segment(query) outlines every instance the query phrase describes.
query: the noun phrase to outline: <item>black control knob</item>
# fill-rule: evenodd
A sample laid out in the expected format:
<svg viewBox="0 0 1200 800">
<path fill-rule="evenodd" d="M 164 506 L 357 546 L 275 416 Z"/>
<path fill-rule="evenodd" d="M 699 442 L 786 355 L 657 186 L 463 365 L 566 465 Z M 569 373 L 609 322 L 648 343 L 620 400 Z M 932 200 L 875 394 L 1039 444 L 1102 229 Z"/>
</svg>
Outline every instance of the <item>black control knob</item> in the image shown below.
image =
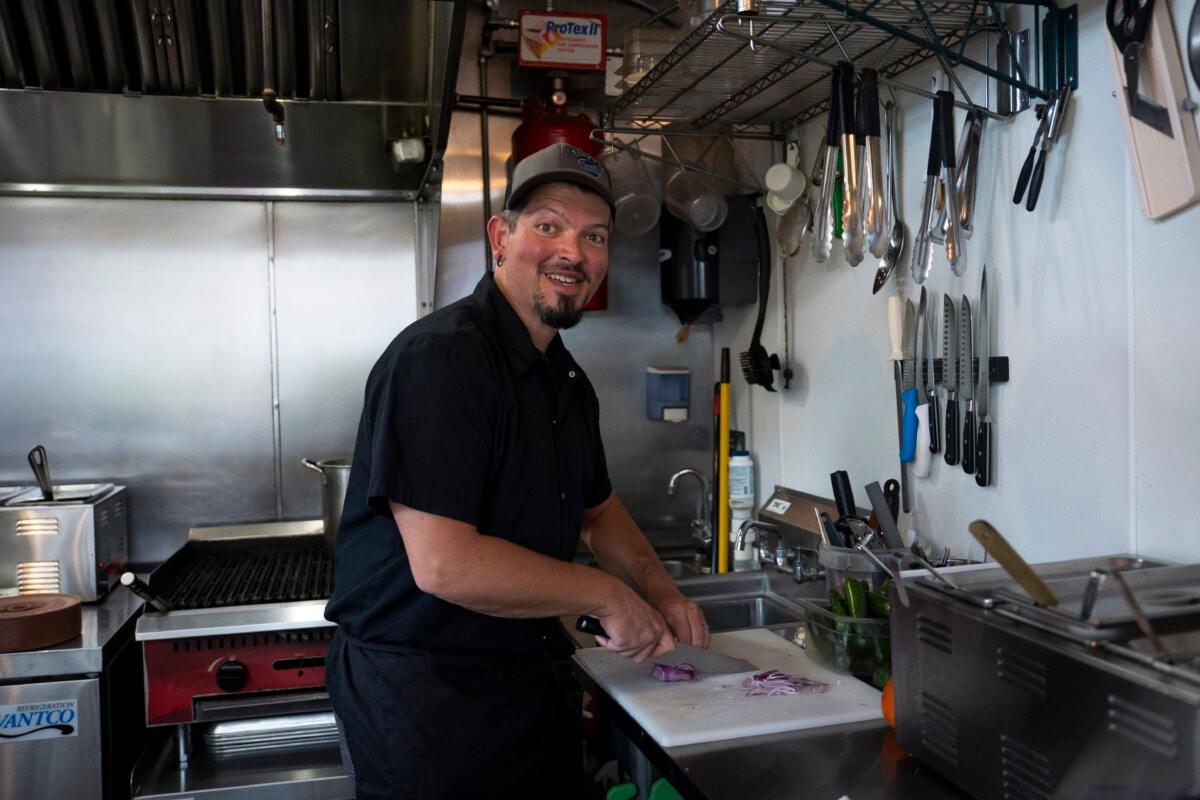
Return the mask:
<svg viewBox="0 0 1200 800">
<path fill-rule="evenodd" d="M 244 688 L 248 680 L 248 668 L 242 663 L 235 660 L 224 662 L 217 670 L 216 680 L 219 687 L 223 690 L 229 692 L 238 691 Z"/>
</svg>

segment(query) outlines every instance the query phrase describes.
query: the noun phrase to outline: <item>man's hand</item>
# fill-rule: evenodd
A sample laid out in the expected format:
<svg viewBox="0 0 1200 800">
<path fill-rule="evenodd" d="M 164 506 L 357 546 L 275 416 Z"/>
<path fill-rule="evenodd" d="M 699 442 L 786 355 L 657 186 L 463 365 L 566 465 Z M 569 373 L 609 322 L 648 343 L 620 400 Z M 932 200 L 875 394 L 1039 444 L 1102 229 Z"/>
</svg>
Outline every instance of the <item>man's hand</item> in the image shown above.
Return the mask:
<svg viewBox="0 0 1200 800">
<path fill-rule="evenodd" d="M 685 596 L 671 583 L 648 593 L 648 601 L 663 617 L 676 638 L 682 643 L 708 649 L 711 637 L 710 632 L 702 611 L 696 603 Z"/>
<path fill-rule="evenodd" d="M 621 588 L 620 595 L 610 611 L 597 613 L 608 637 L 597 637 L 597 641 L 602 647 L 638 662 L 667 653 L 674 648 L 674 638 L 662 615 L 622 584 L 618 584 Z"/>
</svg>

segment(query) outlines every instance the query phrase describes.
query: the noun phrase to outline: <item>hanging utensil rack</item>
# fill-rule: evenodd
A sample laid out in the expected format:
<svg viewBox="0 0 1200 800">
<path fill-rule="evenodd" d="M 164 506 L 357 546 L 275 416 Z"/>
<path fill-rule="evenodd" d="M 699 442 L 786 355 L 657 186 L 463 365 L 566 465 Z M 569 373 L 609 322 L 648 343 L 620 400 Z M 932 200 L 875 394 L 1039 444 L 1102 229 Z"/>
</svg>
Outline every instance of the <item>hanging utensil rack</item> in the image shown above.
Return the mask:
<svg viewBox="0 0 1200 800">
<path fill-rule="evenodd" d="M 683 123 L 695 132 L 741 125 L 785 127 L 812 119 L 828 107 L 830 66 L 840 60 L 849 60 L 857 67 L 876 67 L 882 83 L 923 96 L 932 96 L 926 90 L 897 81 L 893 77 L 934 57 L 945 66 L 969 68 L 1046 101 L 1060 84 L 1076 82 L 1075 5 L 1061 10 L 1052 0 L 1011 0 L 1003 5 L 1036 6 L 1040 20 L 1042 75 L 1008 75 L 964 55 L 968 40 L 978 32 L 999 35 L 1013 53 L 1013 36 L 1004 25 L 1001 5 L 993 0 L 760 0 L 755 16 L 736 15 L 737 0 L 727 0 L 657 63 L 643 78 L 613 102 L 606 119 L 651 119 L 662 122 Z"/>
</svg>

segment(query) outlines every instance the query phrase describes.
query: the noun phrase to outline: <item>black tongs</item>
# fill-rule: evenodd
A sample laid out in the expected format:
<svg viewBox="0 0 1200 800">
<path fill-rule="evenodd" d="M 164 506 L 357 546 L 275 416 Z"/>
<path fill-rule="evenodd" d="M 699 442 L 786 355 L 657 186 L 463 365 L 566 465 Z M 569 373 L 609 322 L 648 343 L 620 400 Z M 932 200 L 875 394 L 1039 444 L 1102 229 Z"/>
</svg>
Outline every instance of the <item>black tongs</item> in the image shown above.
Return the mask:
<svg viewBox="0 0 1200 800">
<path fill-rule="evenodd" d="M 1174 138 L 1168 110 L 1139 94 L 1139 68 L 1141 52 L 1146 40 L 1155 0 L 1108 0 L 1106 11 L 1106 24 L 1116 46 L 1122 55 L 1126 80 L 1126 92 L 1131 116 L 1152 127 L 1167 136 Z"/>
</svg>

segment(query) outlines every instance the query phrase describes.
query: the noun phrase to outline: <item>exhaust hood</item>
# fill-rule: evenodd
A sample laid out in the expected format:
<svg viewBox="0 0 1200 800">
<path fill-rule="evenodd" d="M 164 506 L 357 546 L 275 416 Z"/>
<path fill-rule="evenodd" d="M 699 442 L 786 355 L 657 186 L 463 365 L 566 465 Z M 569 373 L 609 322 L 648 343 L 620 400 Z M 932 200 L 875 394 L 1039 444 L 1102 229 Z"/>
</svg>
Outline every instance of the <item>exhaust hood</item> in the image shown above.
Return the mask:
<svg viewBox="0 0 1200 800">
<path fill-rule="evenodd" d="M 459 0 L 0 0 L 0 193 L 186 197 L 416 200 L 436 198 L 440 187 L 440 164 L 447 137 L 465 19 L 465 2 Z"/>
</svg>

